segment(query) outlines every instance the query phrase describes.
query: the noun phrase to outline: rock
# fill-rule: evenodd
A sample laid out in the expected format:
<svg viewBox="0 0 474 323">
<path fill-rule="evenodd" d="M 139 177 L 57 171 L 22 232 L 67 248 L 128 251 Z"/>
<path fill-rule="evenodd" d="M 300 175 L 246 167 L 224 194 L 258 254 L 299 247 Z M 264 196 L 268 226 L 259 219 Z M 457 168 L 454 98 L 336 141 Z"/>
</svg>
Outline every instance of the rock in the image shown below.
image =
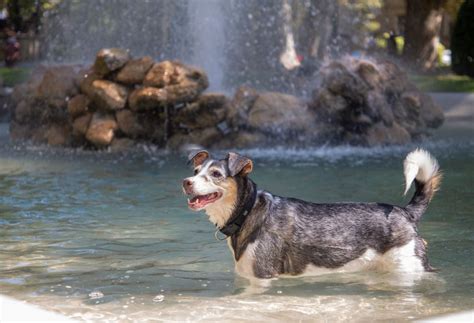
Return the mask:
<svg viewBox="0 0 474 323">
<path fill-rule="evenodd" d="M 14 110 L 14 120 L 21 124 L 25 124 L 32 120 L 34 120 L 37 115 L 37 113 L 35 113 L 34 108 L 32 104 L 27 102 L 28 101 L 20 101 L 16 106 Z"/>
<path fill-rule="evenodd" d="M 188 102 L 195 100 L 199 94 L 194 87 L 189 87 L 191 88 L 179 85 L 174 85 L 163 88 L 145 87 L 136 89 L 129 95 L 129 105 L 131 110 L 136 111 L 156 110 L 157 109 L 162 110 L 164 106 L 170 106 Z"/>
<path fill-rule="evenodd" d="M 208 79 L 206 74 L 200 70 L 175 61 L 163 61 L 153 66 L 144 78 L 143 85 L 146 87 L 153 87 L 166 89 L 166 94 L 162 100 L 166 101 L 166 104 L 174 104 L 193 101 L 208 87 Z"/>
<path fill-rule="evenodd" d="M 46 68 L 40 65 L 33 70 L 29 76 L 28 81 L 15 86 L 13 90 L 12 96 L 13 104 L 17 104 L 21 101 L 25 101 L 30 102 L 34 100 L 37 93 L 37 88 L 41 83 L 43 79 L 44 73 L 46 72 Z"/>
<path fill-rule="evenodd" d="M 354 73 L 344 66 L 342 62 L 334 61 L 322 70 L 322 86 L 326 88 L 334 94 L 344 97 L 347 101 L 361 105 L 364 103 L 366 95 L 371 88 Z"/>
<path fill-rule="evenodd" d="M 387 127 L 381 123 L 377 123 L 367 130 L 366 138 L 366 142 L 369 146 L 393 144 L 401 145 L 409 143 L 411 141 L 411 137 L 407 130 L 402 127 L 396 123 L 393 123 L 391 127 Z"/>
<path fill-rule="evenodd" d="M 227 115 L 227 119 L 232 127 L 236 128 L 241 127 L 246 125 L 248 121 L 248 114 L 251 108 L 257 99 L 259 94 L 257 90 L 246 86 L 240 86 L 237 90 L 232 99 L 229 105 Z"/>
<path fill-rule="evenodd" d="M 136 115 L 138 123 L 143 126 L 143 134 L 139 137 L 149 140 L 155 144 L 160 145 L 164 145 L 165 138 L 166 134 L 165 127 L 165 121 L 164 114 L 157 111 L 152 111 L 145 113 L 139 113 Z"/>
<path fill-rule="evenodd" d="M 249 127 L 274 134 L 284 135 L 304 132 L 310 130 L 314 123 L 314 117 L 306 105 L 299 99 L 290 95 L 274 92 L 264 92 L 259 95 L 252 108 L 249 114 Z"/>
<path fill-rule="evenodd" d="M 167 144 L 168 148 L 175 150 L 179 150 L 180 147 L 187 144 L 195 144 L 200 145 L 204 147 L 210 147 L 221 139 L 222 135 L 216 127 L 210 127 L 212 128 L 200 129 L 194 130 L 187 134 L 179 133 L 172 136 L 169 140 Z"/>
<path fill-rule="evenodd" d="M 123 109 L 116 112 L 116 118 L 118 125 L 119 129 L 126 135 L 132 138 L 136 138 L 144 135 L 145 130 L 143 125 L 139 121 L 135 113 L 127 109 Z"/>
<path fill-rule="evenodd" d="M 370 91 L 367 96 L 367 100 L 366 105 L 363 110 L 368 115 L 375 121 L 383 120 L 385 125 L 391 126 L 394 120 L 394 117 L 391 106 L 388 103 L 383 95 L 378 91 Z"/>
<path fill-rule="evenodd" d="M 72 132 L 73 136 L 77 137 L 81 137 L 85 136 L 89 127 L 90 122 L 92 118 L 92 113 L 87 113 L 85 114 L 80 116 L 73 121 L 72 128 L 73 128 Z"/>
<path fill-rule="evenodd" d="M 123 109 L 127 102 L 128 93 L 128 89 L 125 87 L 113 82 L 104 80 L 95 80 L 92 84 L 92 90 L 93 92 L 92 99 L 98 107 L 104 110 L 116 110 Z"/>
<path fill-rule="evenodd" d="M 90 102 L 89 98 L 86 95 L 80 94 L 73 97 L 73 98 L 69 100 L 67 105 L 68 113 L 72 118 L 76 118 L 79 116 L 84 114 L 89 111 L 89 106 Z"/>
<path fill-rule="evenodd" d="M 101 77 L 104 77 L 112 72 L 117 70 L 124 66 L 131 58 L 129 54 L 126 50 L 117 48 L 110 48 L 108 49 L 103 49 L 98 52 L 94 65 L 94 69 L 95 73 Z"/>
<path fill-rule="evenodd" d="M 99 75 L 95 74 L 92 70 L 86 70 L 81 72 L 79 80 L 80 91 L 84 94 L 90 98 L 92 98 L 94 94 L 93 82 L 100 79 Z"/>
<path fill-rule="evenodd" d="M 66 146 L 70 143 L 71 137 L 71 130 L 69 126 L 70 125 L 53 125 L 48 128 L 48 129 L 45 134 L 48 146 Z"/>
<path fill-rule="evenodd" d="M 260 146 L 264 144 L 268 141 L 267 137 L 262 133 L 246 131 L 238 131 L 230 135 L 215 143 L 214 147 L 218 149 L 229 149 L 236 148 L 240 149 L 245 148 L 252 148 Z"/>
<path fill-rule="evenodd" d="M 370 88 L 370 89 L 374 89 L 378 88 L 382 86 L 382 82 L 381 81 L 382 77 L 377 67 L 374 63 L 367 61 L 360 61 L 357 66 L 356 71 L 359 76 Z"/>
<path fill-rule="evenodd" d="M 212 127 L 223 121 L 226 115 L 227 98 L 221 94 L 202 94 L 196 102 L 190 103 L 178 111 L 174 117 L 174 122 L 183 128 L 192 129 Z"/>
<path fill-rule="evenodd" d="M 406 113 L 406 118 L 403 122 L 405 126 L 410 130 L 410 133 L 416 132 L 416 128 L 423 128 L 426 126 L 424 122 L 421 118 L 421 98 L 419 93 L 411 92 L 406 92 L 402 95 L 401 99 L 404 109 Z M 411 127 L 407 127 L 408 124 Z"/>
<path fill-rule="evenodd" d="M 421 117 L 424 121 L 427 127 L 434 128 L 438 128 L 443 124 L 444 120 L 444 114 L 442 108 L 437 104 L 433 100 L 431 96 L 425 93 L 420 92 L 421 98 Z"/>
<path fill-rule="evenodd" d="M 392 62 L 388 61 L 384 61 L 379 64 L 379 69 L 382 77 L 381 81 L 384 85 L 385 91 L 393 95 L 400 94 L 411 86 L 409 83 L 407 74 L 402 70 L 398 66 Z"/>
<path fill-rule="evenodd" d="M 129 97 L 129 105 L 131 110 L 136 111 L 143 111 L 153 109 L 162 109 L 166 101 L 167 94 L 165 90 L 151 87 L 144 87 L 133 90 Z"/>
<path fill-rule="evenodd" d="M 76 83 L 76 73 L 73 67 L 69 66 L 60 66 L 58 67 L 54 67 L 48 68 L 44 74 L 42 79 L 36 90 L 36 99 L 56 108 L 62 108 L 66 107 L 68 98 L 78 94 L 78 89 Z"/>
<path fill-rule="evenodd" d="M 92 117 L 89 127 L 86 133 L 86 139 L 97 147 L 101 147 L 106 146 L 110 144 L 114 138 L 115 131 L 118 127 L 116 122 L 114 116 L 110 114 L 105 114 L 101 112 L 95 112 Z"/>
<path fill-rule="evenodd" d="M 31 137 L 31 141 L 35 144 L 43 144 L 47 143 L 46 133 L 47 131 L 46 127 L 42 126 L 38 126 L 40 127 L 32 128 Z"/>
<path fill-rule="evenodd" d="M 32 128 L 28 125 L 23 125 L 13 121 L 10 122 L 9 132 L 11 140 L 16 141 L 22 141 L 30 139 L 32 135 Z"/>
<path fill-rule="evenodd" d="M 131 60 L 125 64 L 125 65 L 118 73 L 115 78 L 116 81 L 129 85 L 141 84 L 144 80 L 147 73 L 151 68 L 154 63 L 153 58 L 146 56 L 139 59 Z"/>
<path fill-rule="evenodd" d="M 128 138 L 114 138 L 110 146 L 110 151 L 115 153 L 120 152 L 126 152 L 133 148 L 135 146 L 135 142 L 132 140 Z"/>
<path fill-rule="evenodd" d="M 184 75 L 179 73 L 174 62 L 168 61 L 164 61 L 159 63 L 154 64 L 152 68 L 148 72 L 145 77 L 143 81 L 144 86 L 148 86 L 153 87 L 162 88 L 166 86 L 178 84 L 183 81 Z"/>
<path fill-rule="evenodd" d="M 183 64 L 177 61 L 162 61 L 162 62 L 154 64 L 152 68 L 147 73 L 143 82 L 144 85 L 153 87 L 162 88 L 168 86 L 181 84 L 186 81 L 192 81 L 200 84 L 203 90 L 208 87 L 208 80 L 206 74 L 202 70 L 189 66 Z"/>
<path fill-rule="evenodd" d="M 335 95 L 330 91 L 324 88 L 315 95 L 315 99 L 313 101 L 309 106 L 311 110 L 318 114 L 319 117 L 327 122 L 332 123 L 337 123 L 341 122 L 342 113 L 348 109 L 349 109 L 350 105 L 345 98 L 339 95 Z"/>
</svg>

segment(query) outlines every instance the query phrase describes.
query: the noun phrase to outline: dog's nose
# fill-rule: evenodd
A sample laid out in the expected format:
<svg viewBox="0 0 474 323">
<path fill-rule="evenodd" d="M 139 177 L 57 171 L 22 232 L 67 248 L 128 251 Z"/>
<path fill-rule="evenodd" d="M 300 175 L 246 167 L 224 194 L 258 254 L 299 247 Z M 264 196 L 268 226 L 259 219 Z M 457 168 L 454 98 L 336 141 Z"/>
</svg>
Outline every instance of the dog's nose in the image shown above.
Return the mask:
<svg viewBox="0 0 474 323">
<path fill-rule="evenodd" d="M 192 181 L 188 179 L 185 179 L 183 182 L 183 186 L 185 189 L 189 189 L 192 185 Z"/>
</svg>

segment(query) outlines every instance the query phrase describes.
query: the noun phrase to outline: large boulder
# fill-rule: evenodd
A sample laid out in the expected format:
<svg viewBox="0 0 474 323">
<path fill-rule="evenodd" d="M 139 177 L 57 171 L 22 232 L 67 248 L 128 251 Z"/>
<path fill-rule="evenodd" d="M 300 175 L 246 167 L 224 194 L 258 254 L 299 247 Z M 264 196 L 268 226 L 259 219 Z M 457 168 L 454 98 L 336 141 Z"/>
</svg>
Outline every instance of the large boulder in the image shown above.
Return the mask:
<svg viewBox="0 0 474 323">
<path fill-rule="evenodd" d="M 16 141 L 21 141 L 28 140 L 31 138 L 33 129 L 30 125 L 21 124 L 13 120 L 10 123 L 9 132 L 11 140 Z"/>
<path fill-rule="evenodd" d="M 382 80 L 382 76 L 377 66 L 374 62 L 362 60 L 358 62 L 358 63 L 355 69 L 357 74 L 371 89 L 375 89 L 379 88 L 383 86 Z"/>
<path fill-rule="evenodd" d="M 95 73 L 101 77 L 104 77 L 113 72 L 119 69 L 125 65 L 131 58 L 129 54 L 126 50 L 118 48 L 110 48 L 106 49 L 103 49 L 98 52 L 96 58 L 94 65 L 94 69 Z"/>
<path fill-rule="evenodd" d="M 134 111 L 144 111 L 154 109 L 162 109 L 166 102 L 167 94 L 165 90 L 152 87 L 142 87 L 134 90 L 131 93 L 128 100 L 129 102 L 130 109 Z"/>
<path fill-rule="evenodd" d="M 365 135 L 365 144 L 370 146 L 383 145 L 394 145 L 392 144 L 401 145 L 406 144 L 411 141 L 411 137 L 407 130 L 399 125 L 398 123 L 394 123 L 388 127 L 381 123 L 377 123 L 368 129 L 367 133 Z"/>
<path fill-rule="evenodd" d="M 193 101 L 209 86 L 207 75 L 203 71 L 190 66 L 185 65 L 179 62 L 173 61 L 164 61 L 154 65 L 148 72 L 142 84 L 146 87 L 151 87 L 162 88 L 166 90 L 166 104 L 174 104 Z"/>
<path fill-rule="evenodd" d="M 56 124 L 52 124 L 47 130 L 45 134 L 46 140 L 48 145 L 51 146 L 65 146 L 69 145 L 71 138 L 71 128 L 69 124 L 62 124 L 60 125 Z"/>
<path fill-rule="evenodd" d="M 99 75 L 93 72 L 93 71 L 89 69 L 87 70 L 83 70 L 79 72 L 79 81 L 78 81 L 81 93 L 89 97 L 90 98 L 92 98 L 94 94 L 93 82 L 101 79 Z"/>
<path fill-rule="evenodd" d="M 381 81 L 384 85 L 385 91 L 390 95 L 398 95 L 407 90 L 414 87 L 414 85 L 410 83 L 407 74 L 399 67 L 394 63 L 390 61 L 386 60 L 386 61 L 379 62 L 379 69 L 382 75 Z"/>
<path fill-rule="evenodd" d="M 208 93 L 210 94 L 202 94 L 197 101 L 186 105 L 186 106 L 178 110 L 173 119 L 174 121 L 179 127 L 189 129 L 194 129 L 212 127 L 223 121 L 226 115 L 226 109 L 228 101 L 225 95 Z"/>
<path fill-rule="evenodd" d="M 254 129 L 274 134 L 285 135 L 290 135 L 296 133 L 302 133 L 310 131 L 314 124 L 314 116 L 303 101 L 293 96 L 275 92 L 265 92 L 260 94 L 254 103 L 250 111 L 248 121 L 250 127 Z"/>
<path fill-rule="evenodd" d="M 88 112 L 89 110 L 90 100 L 86 95 L 80 94 L 73 97 L 73 98 L 69 100 L 67 105 L 68 113 L 72 118 L 75 118 Z"/>
<path fill-rule="evenodd" d="M 89 127 L 90 122 L 92 118 L 92 113 L 87 113 L 78 117 L 73 121 L 72 128 L 72 135 L 76 137 L 84 137 L 86 134 Z"/>
<path fill-rule="evenodd" d="M 118 127 L 117 123 L 113 115 L 105 113 L 99 112 L 94 113 L 90 122 L 89 127 L 86 133 L 86 139 L 93 144 L 98 147 L 102 147 L 107 146 L 111 143 L 114 138 L 115 132 Z"/>
<path fill-rule="evenodd" d="M 168 148 L 177 150 L 183 146 L 189 144 L 194 144 L 199 145 L 205 147 L 211 147 L 217 143 L 222 137 L 221 133 L 218 129 L 214 127 L 203 129 L 197 129 L 185 134 L 186 133 L 179 133 L 172 136 L 169 140 L 167 144 Z"/>
<path fill-rule="evenodd" d="M 425 123 L 427 127 L 434 128 L 438 128 L 443 124 L 444 120 L 444 115 L 442 110 L 440 106 L 435 103 L 432 98 L 428 94 L 417 91 L 412 91 L 403 93 L 402 99 L 406 102 L 408 107 L 415 106 L 419 110 L 418 114 Z"/>
<path fill-rule="evenodd" d="M 126 63 L 124 67 L 119 71 L 115 78 L 116 81 L 129 85 L 141 84 L 144 80 L 147 73 L 150 70 L 154 63 L 153 58 L 146 56 L 141 58 L 132 60 Z"/>
<path fill-rule="evenodd" d="M 76 81 L 77 76 L 74 68 L 70 66 L 60 66 L 49 68 L 46 70 L 41 81 L 36 89 L 36 97 L 37 101 L 46 103 L 48 105 L 58 108 L 62 108 L 66 106 L 68 98 L 73 96 L 78 93 Z"/>
<path fill-rule="evenodd" d="M 122 109 L 124 108 L 127 102 L 128 94 L 128 89 L 123 86 L 113 82 L 105 80 L 95 80 L 92 84 L 92 93 L 93 91 L 92 99 L 98 107 L 104 110 L 110 110 L 112 111 Z"/>
<path fill-rule="evenodd" d="M 370 89 L 370 86 L 360 78 L 357 74 L 353 72 L 340 61 L 333 61 L 322 69 L 322 87 L 326 88 L 334 94 L 344 97 L 348 101 L 352 103 L 362 105 L 364 103 L 367 93 Z"/>
<path fill-rule="evenodd" d="M 118 125 L 119 129 L 126 135 L 132 138 L 136 138 L 145 135 L 145 126 L 141 123 L 137 114 L 127 109 L 123 109 L 116 112 L 116 118 Z"/>
<path fill-rule="evenodd" d="M 257 90 L 247 86 L 240 86 L 237 90 L 228 106 L 227 120 L 233 128 L 246 127 L 248 120 L 248 115 L 251 108 L 257 99 L 259 95 Z"/>
</svg>

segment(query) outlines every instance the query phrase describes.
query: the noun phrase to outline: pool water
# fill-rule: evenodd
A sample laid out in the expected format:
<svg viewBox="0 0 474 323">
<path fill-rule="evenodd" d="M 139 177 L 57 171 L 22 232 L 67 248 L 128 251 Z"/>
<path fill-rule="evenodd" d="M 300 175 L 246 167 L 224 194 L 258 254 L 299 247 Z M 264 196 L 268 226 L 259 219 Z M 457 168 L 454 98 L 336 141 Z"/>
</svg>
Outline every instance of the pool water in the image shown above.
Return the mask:
<svg viewBox="0 0 474 323">
<path fill-rule="evenodd" d="M 474 180 L 474 141 L 472 128 L 461 131 L 452 129 L 421 145 L 433 153 L 439 161 L 445 176 L 441 188 L 421 221 L 420 232 L 429 244 L 429 260 L 439 271 L 410 286 L 398 285 L 380 273 L 343 274 L 274 281 L 271 287 L 258 293 L 249 293 L 248 283 L 234 274 L 232 257 L 225 242 L 214 240 L 214 228 L 205 215 L 188 210 L 180 187 L 181 179 L 192 174 L 183 157 L 144 147 L 131 154 L 98 153 L 18 146 L 9 143 L 4 130 L 0 143 L 0 293 L 33 303 L 78 320 L 95 321 L 159 320 L 192 321 L 320 320 L 329 322 L 379 320 L 405 321 L 474 308 L 474 216 L 473 212 Z M 260 187 L 280 195 L 296 197 L 317 202 L 356 201 L 377 201 L 403 205 L 410 199 L 402 196 L 403 186 L 402 162 L 406 154 L 416 146 L 405 147 L 377 148 L 323 147 L 305 150 L 276 148 L 241 151 L 254 159 L 255 165 L 252 177 Z"/>
</svg>

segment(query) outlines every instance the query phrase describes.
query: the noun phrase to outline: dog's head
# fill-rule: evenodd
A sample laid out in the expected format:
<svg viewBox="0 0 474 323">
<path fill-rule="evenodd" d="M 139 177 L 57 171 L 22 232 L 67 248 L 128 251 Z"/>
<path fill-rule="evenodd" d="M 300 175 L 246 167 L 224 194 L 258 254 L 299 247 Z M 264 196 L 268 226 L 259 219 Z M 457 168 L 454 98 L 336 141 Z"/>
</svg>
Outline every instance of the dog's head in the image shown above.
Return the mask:
<svg viewBox="0 0 474 323">
<path fill-rule="evenodd" d="M 253 170 L 253 162 L 248 158 L 235 153 L 229 153 L 225 159 L 212 159 L 206 150 L 191 153 L 189 159 L 193 166 L 194 170 L 194 176 L 183 179 L 183 190 L 185 194 L 189 196 L 188 201 L 189 208 L 195 211 L 205 210 L 212 222 L 221 227 L 226 223 L 237 203 L 238 193 L 238 184 L 237 177 L 245 177 Z"/>
</svg>

